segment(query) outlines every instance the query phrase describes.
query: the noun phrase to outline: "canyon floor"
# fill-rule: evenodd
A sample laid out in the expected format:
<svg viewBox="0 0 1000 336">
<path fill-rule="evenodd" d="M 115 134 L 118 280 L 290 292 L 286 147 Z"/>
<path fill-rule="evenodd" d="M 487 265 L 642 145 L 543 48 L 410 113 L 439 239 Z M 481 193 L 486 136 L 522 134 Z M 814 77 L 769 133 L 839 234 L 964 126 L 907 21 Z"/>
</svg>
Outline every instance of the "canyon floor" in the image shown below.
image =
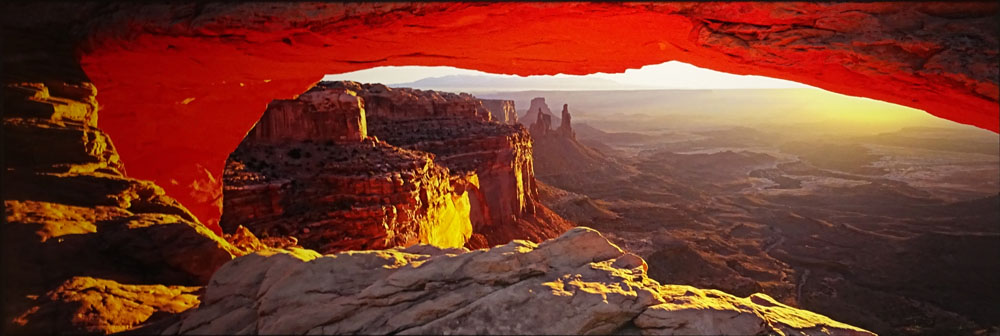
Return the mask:
<svg viewBox="0 0 1000 336">
<path fill-rule="evenodd" d="M 817 123 L 747 123 L 685 124 L 683 117 L 648 118 L 645 123 L 618 116 L 587 114 L 574 120 L 578 144 L 536 142 L 534 155 L 542 202 L 564 217 L 599 230 L 618 245 L 643 257 L 649 264 L 649 275 L 660 282 L 718 289 L 741 296 L 761 291 L 784 303 L 825 314 L 881 334 L 992 334 L 1000 331 L 1000 290 L 995 284 L 1000 282 L 1000 205 L 1000 150 L 996 133 L 946 124 L 873 132 L 846 132 Z M 590 164 L 565 164 L 583 157 L 589 158 Z"/>
</svg>

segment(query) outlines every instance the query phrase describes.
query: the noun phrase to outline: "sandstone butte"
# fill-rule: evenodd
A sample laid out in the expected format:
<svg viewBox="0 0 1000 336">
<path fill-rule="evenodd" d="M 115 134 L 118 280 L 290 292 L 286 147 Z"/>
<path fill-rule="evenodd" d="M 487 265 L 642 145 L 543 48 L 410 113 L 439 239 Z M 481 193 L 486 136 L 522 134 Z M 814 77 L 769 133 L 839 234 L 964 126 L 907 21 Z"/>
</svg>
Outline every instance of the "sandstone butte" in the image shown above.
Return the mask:
<svg viewBox="0 0 1000 336">
<path fill-rule="evenodd" d="M 939 2 L 825 3 L 798 2 L 692 3 L 306 3 L 221 3 L 201 4 L 63 3 L 45 2 L 3 4 L 5 54 L 35 55 L 32 62 L 63 67 L 83 81 L 92 82 L 101 93 L 101 128 L 118 139 L 121 158 L 128 166 L 130 176 L 156 182 L 213 229 L 221 214 L 221 182 L 225 161 L 271 100 L 295 98 L 327 74 L 391 65 L 444 65 L 496 73 L 536 75 L 608 73 L 676 60 L 715 70 L 788 79 L 843 94 L 867 97 L 921 109 L 937 116 L 995 131 L 1000 129 L 998 73 L 997 2 Z M 31 70 L 5 65 L 9 77 L 31 78 Z"/>
<path fill-rule="evenodd" d="M 383 85 L 348 82 L 321 82 L 294 100 L 274 100 L 238 148 L 230 155 L 224 177 L 224 209 L 221 226 L 228 233 L 243 225 L 262 238 L 294 236 L 302 246 L 325 253 L 349 250 L 379 249 L 423 243 L 441 247 L 481 248 L 509 242 L 513 239 L 527 239 L 537 242 L 557 236 L 571 226 L 538 202 L 533 170 L 530 138 L 523 127 L 490 122 L 494 114 L 472 95 L 387 87 Z M 505 116 L 515 109 L 511 101 L 501 102 L 497 115 Z"/>
</svg>

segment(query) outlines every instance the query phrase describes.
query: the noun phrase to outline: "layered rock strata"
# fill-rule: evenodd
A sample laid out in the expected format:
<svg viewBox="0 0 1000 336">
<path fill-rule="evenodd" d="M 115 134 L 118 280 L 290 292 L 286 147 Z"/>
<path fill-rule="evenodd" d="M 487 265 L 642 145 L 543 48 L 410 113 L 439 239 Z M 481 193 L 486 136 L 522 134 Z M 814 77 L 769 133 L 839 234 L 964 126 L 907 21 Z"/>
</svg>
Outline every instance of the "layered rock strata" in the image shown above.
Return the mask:
<svg viewBox="0 0 1000 336">
<path fill-rule="evenodd" d="M 96 89 L 87 82 L 46 81 L 42 82 L 7 82 L 3 88 L 4 212 L 2 256 L 5 269 L 3 321 L 4 333 L 95 332 L 116 332 L 143 323 L 156 312 L 174 313 L 191 306 L 182 304 L 164 305 L 146 301 L 128 305 L 122 311 L 116 302 L 98 311 L 87 312 L 48 307 L 56 301 L 74 302 L 87 306 L 104 299 L 82 292 L 76 277 L 91 277 L 98 283 L 197 285 L 205 284 L 219 266 L 246 251 L 234 247 L 199 222 L 190 212 L 153 183 L 129 178 L 109 137 L 97 128 Z"/>
<path fill-rule="evenodd" d="M 344 73 L 374 67 L 400 65 L 445 65 L 494 73 L 534 75 L 613 73 L 674 60 L 729 73 L 766 76 L 797 81 L 829 91 L 872 98 L 925 110 L 933 115 L 995 131 L 1000 129 L 997 38 L 998 6 L 995 2 L 912 2 L 832 3 L 784 2 L 594 3 L 404 3 L 373 5 L 361 3 L 330 4 L 318 2 L 248 3 L 172 3 L 114 4 L 98 2 L 4 2 L 0 10 L 4 48 L 4 73 L 23 73 L 9 62 L 42 55 L 89 77 L 102 92 L 102 128 L 119 141 L 119 151 L 134 177 L 155 181 L 209 225 L 220 217 L 221 178 L 225 159 L 259 117 L 260 107 L 275 99 L 293 98 L 313 85 L 323 74 Z M 37 44 L 44 44 L 48 53 L 38 54 Z"/>
<path fill-rule="evenodd" d="M 267 143 L 244 141 L 229 158 L 224 179 L 224 212 L 221 224 L 225 232 L 232 232 L 241 224 L 258 236 L 267 238 L 294 237 L 301 246 L 326 253 L 363 249 L 381 249 L 422 243 L 445 247 L 462 247 L 470 237 L 472 228 L 469 219 L 470 206 L 467 181 L 452 177 L 447 170 L 434 163 L 432 156 L 422 152 L 406 150 L 369 138 L 359 142 L 345 143 L 308 141 Z"/>
<path fill-rule="evenodd" d="M 356 93 L 364 99 L 366 114 L 374 118 L 383 117 L 402 118 L 445 117 L 443 116 L 462 117 L 476 119 L 491 120 L 492 116 L 490 111 L 484 106 L 482 101 L 467 93 L 456 94 L 449 92 L 403 88 L 390 88 L 382 84 L 361 83 L 350 81 L 335 81 L 331 82 L 320 82 L 312 90 L 319 92 L 336 92 L 336 90 L 348 90 Z"/>
<path fill-rule="evenodd" d="M 484 107 L 489 110 L 492 116 L 492 119 L 501 123 L 512 125 L 517 123 L 517 115 L 514 102 L 513 100 L 483 99 L 481 99 Z"/>
<path fill-rule="evenodd" d="M 317 88 L 362 90 L 356 93 L 365 100 L 366 109 L 370 101 L 377 101 L 379 113 L 368 113 L 369 134 L 393 145 L 413 150 L 436 154 L 435 162 L 449 169 L 454 176 L 466 176 L 471 206 L 471 218 L 475 239 L 469 247 L 484 247 L 505 243 L 513 239 L 528 239 L 538 241 L 554 237 L 570 227 L 567 223 L 539 203 L 535 184 L 530 139 L 526 130 L 521 125 L 507 125 L 494 122 L 481 112 L 482 104 L 470 104 L 475 98 L 471 96 L 398 88 L 344 81 L 338 82 L 320 83 Z M 426 109 L 415 112 L 408 110 L 415 106 L 432 106 L 448 108 Z M 433 101 L 415 100 L 414 97 L 433 97 Z M 436 97 L 445 97 L 445 101 L 438 101 Z"/>
<path fill-rule="evenodd" d="M 329 90 L 318 90 L 312 89 L 293 100 L 276 100 L 271 102 L 260 120 L 248 134 L 245 141 L 268 143 L 284 141 L 302 141 L 309 140 L 322 142 L 327 140 L 341 142 L 361 141 L 367 137 L 365 111 L 360 100 L 353 91 L 333 89 Z"/>
<path fill-rule="evenodd" d="M 719 291 L 675 285 L 661 285 L 646 276 L 647 264 L 636 255 L 626 253 L 592 229 L 579 227 L 541 245 L 519 240 L 487 250 L 442 249 L 424 245 L 380 251 L 357 251 L 323 256 L 307 250 L 272 250 L 241 257 L 225 265 L 212 280 L 199 307 L 182 316 L 178 322 L 156 331 L 163 334 L 599 334 L 741 334 L 875 335 L 867 331 L 831 320 L 824 316 L 786 306 L 760 293 L 742 299 Z"/>
</svg>

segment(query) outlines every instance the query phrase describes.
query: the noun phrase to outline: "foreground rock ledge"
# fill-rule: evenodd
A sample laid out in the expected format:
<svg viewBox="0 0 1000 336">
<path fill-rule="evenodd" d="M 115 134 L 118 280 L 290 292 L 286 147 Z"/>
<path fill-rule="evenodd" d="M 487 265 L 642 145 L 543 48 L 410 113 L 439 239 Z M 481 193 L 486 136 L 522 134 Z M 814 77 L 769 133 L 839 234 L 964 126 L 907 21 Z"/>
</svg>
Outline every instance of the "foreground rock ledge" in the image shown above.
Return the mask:
<svg viewBox="0 0 1000 336">
<path fill-rule="evenodd" d="M 221 267 L 213 277 L 199 307 L 184 314 L 178 321 L 160 331 L 165 334 L 457 334 L 755 334 L 766 333 L 820 335 L 875 335 L 867 331 L 835 321 L 821 315 L 785 306 L 760 293 L 743 299 L 718 291 L 675 285 L 661 285 L 646 276 L 646 263 L 639 257 L 622 251 L 593 229 L 577 227 L 555 239 L 537 244 L 518 240 L 495 248 L 467 251 L 463 249 L 441 249 L 424 245 L 381 251 L 355 251 L 323 256 L 307 249 L 269 250 L 237 258 Z"/>
</svg>

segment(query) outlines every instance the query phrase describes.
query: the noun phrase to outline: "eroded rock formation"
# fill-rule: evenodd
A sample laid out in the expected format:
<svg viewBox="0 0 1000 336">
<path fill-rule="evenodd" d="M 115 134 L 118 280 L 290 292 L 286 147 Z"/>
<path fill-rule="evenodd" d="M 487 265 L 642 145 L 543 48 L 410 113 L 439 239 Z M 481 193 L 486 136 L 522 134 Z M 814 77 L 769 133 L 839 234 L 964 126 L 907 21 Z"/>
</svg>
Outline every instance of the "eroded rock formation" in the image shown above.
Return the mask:
<svg viewBox="0 0 1000 336">
<path fill-rule="evenodd" d="M 435 154 L 436 163 L 448 168 L 452 175 L 463 179 L 469 193 L 474 239 L 469 246 L 475 248 L 503 244 L 513 239 L 528 239 L 536 242 L 557 236 L 571 226 L 539 203 L 534 178 L 531 144 L 527 131 L 519 125 L 506 125 L 490 121 L 488 113 L 475 97 L 450 93 L 402 88 L 391 89 L 381 85 L 345 81 L 341 82 L 320 83 L 317 87 L 356 89 L 365 102 L 366 109 L 369 101 L 376 101 L 380 112 L 368 114 L 369 134 L 392 145 L 408 149 Z"/>
<path fill-rule="evenodd" d="M 568 109 L 568 104 L 564 104 L 561 113 L 561 120 L 560 125 L 555 132 L 560 136 L 572 139 L 576 139 L 576 135 L 572 128 L 571 121 L 571 116 Z"/>
<path fill-rule="evenodd" d="M 333 82 L 320 82 L 312 90 L 319 92 L 342 90 L 347 90 L 358 93 L 364 99 L 366 113 L 373 118 L 383 117 L 401 119 L 416 119 L 430 117 L 460 117 L 474 119 L 491 120 L 492 115 L 483 105 L 482 101 L 467 93 L 458 93 L 402 88 L 393 89 L 378 83 L 371 84 L 348 81 L 335 81 Z"/>
<path fill-rule="evenodd" d="M 558 128 L 552 129 L 553 117 L 545 113 L 544 98 L 535 98 L 532 102 L 539 101 L 537 120 L 530 128 L 533 143 L 536 174 L 547 183 L 563 188 L 579 183 L 579 177 L 583 176 L 595 180 L 604 180 L 625 174 L 626 169 L 607 156 L 596 150 L 577 141 L 571 122 L 571 116 L 567 104 L 563 105 Z"/>
<path fill-rule="evenodd" d="M 360 100 L 352 90 L 310 90 L 293 100 L 276 100 L 270 103 L 261 118 L 247 136 L 245 141 L 269 143 L 285 141 L 302 141 L 309 140 L 318 142 L 331 141 L 343 142 L 360 141 L 367 137 L 365 111 Z"/>
<path fill-rule="evenodd" d="M 13 323 L 27 326 L 17 331 L 35 334 L 111 334 L 129 330 L 147 321 L 155 314 L 178 314 L 198 305 L 201 287 L 152 285 L 125 285 L 114 281 L 87 277 L 73 277 L 58 287 L 46 293 L 38 301 L 35 306 L 16 318 Z"/>
<path fill-rule="evenodd" d="M 120 141 L 120 152 L 134 177 L 155 181 L 211 226 L 221 215 L 221 179 L 225 158 L 236 147 L 270 100 L 294 98 L 325 75 L 387 65 L 444 65 L 490 72 L 526 75 L 612 73 L 673 60 L 731 73 L 761 75 L 792 80 L 840 93 L 862 96 L 914 107 L 945 118 L 998 131 L 997 30 L 998 4 L 991 2 L 937 3 L 933 2 L 849 3 L 575 3 L 434 3 L 332 4 L 297 2 L 281 3 L 143 4 L 24 2 L 3 5 L 5 55 L 21 55 L 3 60 L 30 58 L 35 62 L 67 66 L 88 76 L 102 92 L 102 127 Z M 4 66 L 13 77 L 22 71 L 16 67 Z M 38 43 L 49 45 L 39 54 Z"/>
<path fill-rule="evenodd" d="M 48 81 L 31 83 L 5 83 L 3 90 L 4 171 L 3 176 L 4 222 L 2 227 L 3 239 L 4 290 L 3 327 L 7 332 L 113 332 L 130 328 L 147 320 L 155 312 L 176 313 L 191 306 L 143 301 L 135 304 L 133 286 L 125 284 L 127 294 L 96 308 L 103 296 L 80 292 L 95 285 L 104 290 L 118 282 L 132 284 L 200 285 L 206 283 L 219 266 L 245 251 L 234 247 L 196 220 L 190 212 L 153 183 L 129 178 L 109 137 L 97 128 L 96 90 L 88 83 Z M 71 307 L 76 304 L 84 305 L 79 311 Z M 168 290 L 161 285 L 150 290 Z M 85 281 L 75 277 L 94 277 Z M 101 283 L 84 285 L 80 281 Z"/>
<path fill-rule="evenodd" d="M 230 155 L 224 179 L 224 213 L 221 224 L 225 232 L 234 232 L 240 224 L 261 237 L 294 237 L 302 246 L 325 253 L 364 249 L 380 249 L 424 243 L 444 247 L 462 247 L 471 235 L 469 188 L 475 188 L 474 182 L 454 176 L 433 161 L 433 156 L 426 153 L 402 149 L 368 137 L 362 100 L 351 90 L 320 85 L 301 95 L 297 100 L 272 103 L 241 145 Z M 351 128 L 327 124 L 331 120 L 348 122 L 354 129 L 345 136 L 336 130 L 351 130 Z M 420 113 L 409 111 L 399 113 Z"/>
<path fill-rule="evenodd" d="M 501 123 L 512 125 L 517 123 L 517 116 L 515 108 L 514 101 L 510 100 L 486 99 L 481 99 L 483 106 L 489 110 L 492 116 L 492 119 Z"/>
<path fill-rule="evenodd" d="M 522 124 L 526 126 L 532 125 L 538 121 L 539 121 L 539 114 L 549 115 L 550 122 L 549 120 L 550 126 L 553 121 L 552 113 L 545 101 L 545 97 L 536 97 L 531 100 L 529 107 L 525 115 L 520 119 Z M 555 122 L 559 122 L 558 118 L 556 118 Z"/>
<path fill-rule="evenodd" d="M 647 264 L 636 255 L 625 253 L 594 230 L 580 227 L 539 245 L 519 240 L 487 250 L 441 249 L 425 245 L 381 251 L 360 251 L 323 256 L 307 250 L 272 250 L 242 257 L 224 266 L 208 286 L 201 305 L 174 324 L 159 331 L 163 334 L 607 334 L 750 334 L 870 335 L 874 334 L 833 320 L 821 315 L 788 307 L 760 293 L 741 299 L 722 292 L 675 285 L 661 285 L 646 276 Z"/>
</svg>

